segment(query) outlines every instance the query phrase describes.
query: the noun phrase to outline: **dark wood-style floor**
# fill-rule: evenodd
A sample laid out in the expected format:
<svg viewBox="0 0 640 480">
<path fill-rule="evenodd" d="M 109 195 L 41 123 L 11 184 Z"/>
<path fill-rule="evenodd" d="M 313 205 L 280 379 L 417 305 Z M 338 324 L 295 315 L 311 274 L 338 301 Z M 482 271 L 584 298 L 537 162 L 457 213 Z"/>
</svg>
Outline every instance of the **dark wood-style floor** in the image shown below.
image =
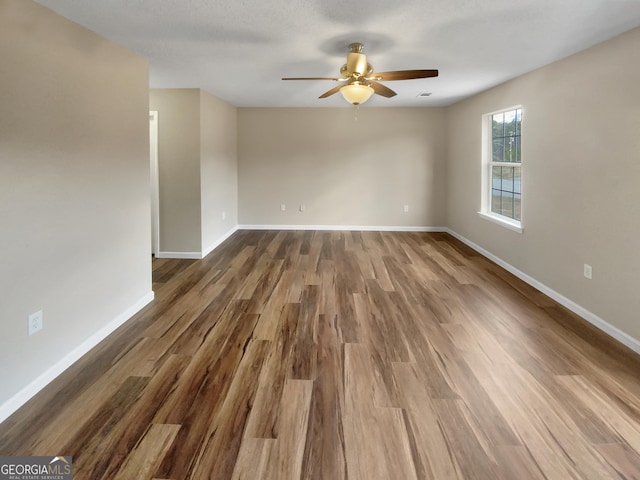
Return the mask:
<svg viewBox="0 0 640 480">
<path fill-rule="evenodd" d="M 203 261 L 154 260 L 155 301 L 76 364 L 0 426 L 0 455 L 73 455 L 74 479 L 325 479 L 329 480 L 492 479 L 640 479 L 640 358 L 549 299 L 446 234 L 354 232 L 239 232 Z"/>
</svg>

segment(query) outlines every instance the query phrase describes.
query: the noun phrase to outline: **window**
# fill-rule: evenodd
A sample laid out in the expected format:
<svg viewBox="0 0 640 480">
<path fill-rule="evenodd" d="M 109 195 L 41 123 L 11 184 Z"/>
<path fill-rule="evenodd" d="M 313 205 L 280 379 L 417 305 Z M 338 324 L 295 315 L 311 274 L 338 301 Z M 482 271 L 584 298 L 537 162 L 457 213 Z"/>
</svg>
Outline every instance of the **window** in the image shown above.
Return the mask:
<svg viewBox="0 0 640 480">
<path fill-rule="evenodd" d="M 484 144 L 483 193 L 481 215 L 517 231 L 521 231 L 522 172 L 521 141 L 522 107 L 515 107 L 511 109 L 490 114 L 484 116 L 483 137 Z"/>
</svg>

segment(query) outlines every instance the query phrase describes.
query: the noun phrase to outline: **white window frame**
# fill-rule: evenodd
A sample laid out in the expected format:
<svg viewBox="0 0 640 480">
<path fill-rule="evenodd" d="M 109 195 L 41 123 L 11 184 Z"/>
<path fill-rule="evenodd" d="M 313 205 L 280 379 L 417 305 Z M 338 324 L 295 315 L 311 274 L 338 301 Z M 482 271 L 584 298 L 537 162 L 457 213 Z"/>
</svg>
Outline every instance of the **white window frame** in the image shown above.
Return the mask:
<svg viewBox="0 0 640 480">
<path fill-rule="evenodd" d="M 522 147 L 524 116 L 524 110 L 521 104 L 487 113 L 482 116 L 482 139 L 481 208 L 478 213 L 482 218 L 508 229 L 519 233 L 523 233 L 523 229 L 524 169 L 524 163 L 522 160 Z M 493 212 L 491 208 L 492 192 L 491 177 L 492 179 L 492 167 L 503 165 L 503 163 L 493 162 L 492 153 L 492 119 L 493 115 L 518 109 L 522 110 L 521 131 L 521 160 L 519 164 L 521 179 L 521 187 L 520 191 L 521 199 L 520 221 Z M 505 166 L 513 166 L 513 163 L 504 163 Z"/>
</svg>

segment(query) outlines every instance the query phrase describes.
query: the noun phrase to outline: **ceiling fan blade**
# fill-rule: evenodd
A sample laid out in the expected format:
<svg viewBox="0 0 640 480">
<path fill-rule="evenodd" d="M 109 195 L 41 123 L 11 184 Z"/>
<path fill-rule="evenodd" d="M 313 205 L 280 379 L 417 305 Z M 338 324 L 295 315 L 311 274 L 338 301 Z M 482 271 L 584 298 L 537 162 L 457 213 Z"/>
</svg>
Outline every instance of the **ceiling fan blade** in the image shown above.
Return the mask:
<svg viewBox="0 0 640 480">
<path fill-rule="evenodd" d="M 330 96 L 340 91 L 340 89 L 345 85 L 339 85 L 326 92 L 317 98 L 325 98 Z"/>
<path fill-rule="evenodd" d="M 439 73 L 437 69 L 432 69 L 430 70 L 407 70 L 401 71 L 379 72 L 373 73 L 369 78 L 372 80 L 380 81 L 403 80 L 424 78 L 437 77 Z"/>
<path fill-rule="evenodd" d="M 396 95 L 398 95 L 394 91 L 383 85 L 374 81 L 368 81 L 369 84 L 376 94 L 383 96 L 387 98 L 390 98 Z"/>
<path fill-rule="evenodd" d="M 291 78 L 293 77 L 288 77 L 286 78 L 282 78 L 282 80 L 326 80 L 339 81 L 346 80 L 343 78 L 323 77 L 299 77 Z"/>
</svg>

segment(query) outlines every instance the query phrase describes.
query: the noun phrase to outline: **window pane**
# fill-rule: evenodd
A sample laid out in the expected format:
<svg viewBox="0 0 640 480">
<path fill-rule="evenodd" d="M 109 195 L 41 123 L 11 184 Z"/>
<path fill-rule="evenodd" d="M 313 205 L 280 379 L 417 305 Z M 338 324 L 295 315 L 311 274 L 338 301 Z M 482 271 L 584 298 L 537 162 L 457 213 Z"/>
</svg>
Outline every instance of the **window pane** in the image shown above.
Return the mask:
<svg viewBox="0 0 640 480">
<path fill-rule="evenodd" d="M 504 162 L 518 162 L 517 156 L 517 152 L 516 137 L 512 136 L 504 138 Z"/>
<path fill-rule="evenodd" d="M 516 124 L 516 134 L 520 136 L 521 130 L 522 111 L 521 109 L 517 109 L 516 112 L 516 120 L 515 118 Z"/>
<path fill-rule="evenodd" d="M 510 217 L 510 218 L 514 218 L 514 194 L 510 192 L 504 194 L 507 199 L 508 199 L 507 204 L 507 209 L 504 215 Z M 503 202 L 504 204 L 504 200 L 503 198 Z"/>
<path fill-rule="evenodd" d="M 508 192 L 514 192 L 514 181 L 513 183 L 514 175 L 514 167 L 502 167 L 502 190 Z"/>
<path fill-rule="evenodd" d="M 505 150 L 504 142 L 504 138 L 501 137 L 493 140 L 492 149 L 492 161 L 497 162 L 504 162 L 504 148 Z"/>
<path fill-rule="evenodd" d="M 492 190 L 492 198 L 491 211 L 498 214 L 501 214 L 501 192 L 498 190 L 493 189 L 495 190 Z"/>
<path fill-rule="evenodd" d="M 516 112 L 517 111 L 513 110 L 508 112 L 504 112 L 504 136 L 510 136 L 516 134 Z"/>
<path fill-rule="evenodd" d="M 515 157 L 514 162 L 521 163 L 521 138 L 522 137 L 519 136 L 515 137 Z"/>
<path fill-rule="evenodd" d="M 500 167 L 492 167 L 492 189 L 501 190 L 502 190 L 502 168 Z"/>
<path fill-rule="evenodd" d="M 492 137 L 504 137 L 504 114 L 500 113 L 492 116 L 493 133 Z"/>
<path fill-rule="evenodd" d="M 492 189 L 492 199 L 491 210 L 493 212 L 506 217 L 520 220 L 521 216 L 521 196 L 518 194 L 514 194 L 510 192 L 501 191 L 496 189 Z"/>
<path fill-rule="evenodd" d="M 513 191 L 516 193 L 520 194 L 521 192 L 521 168 L 519 167 L 514 167 L 513 170 L 513 178 L 514 186 Z"/>
</svg>

